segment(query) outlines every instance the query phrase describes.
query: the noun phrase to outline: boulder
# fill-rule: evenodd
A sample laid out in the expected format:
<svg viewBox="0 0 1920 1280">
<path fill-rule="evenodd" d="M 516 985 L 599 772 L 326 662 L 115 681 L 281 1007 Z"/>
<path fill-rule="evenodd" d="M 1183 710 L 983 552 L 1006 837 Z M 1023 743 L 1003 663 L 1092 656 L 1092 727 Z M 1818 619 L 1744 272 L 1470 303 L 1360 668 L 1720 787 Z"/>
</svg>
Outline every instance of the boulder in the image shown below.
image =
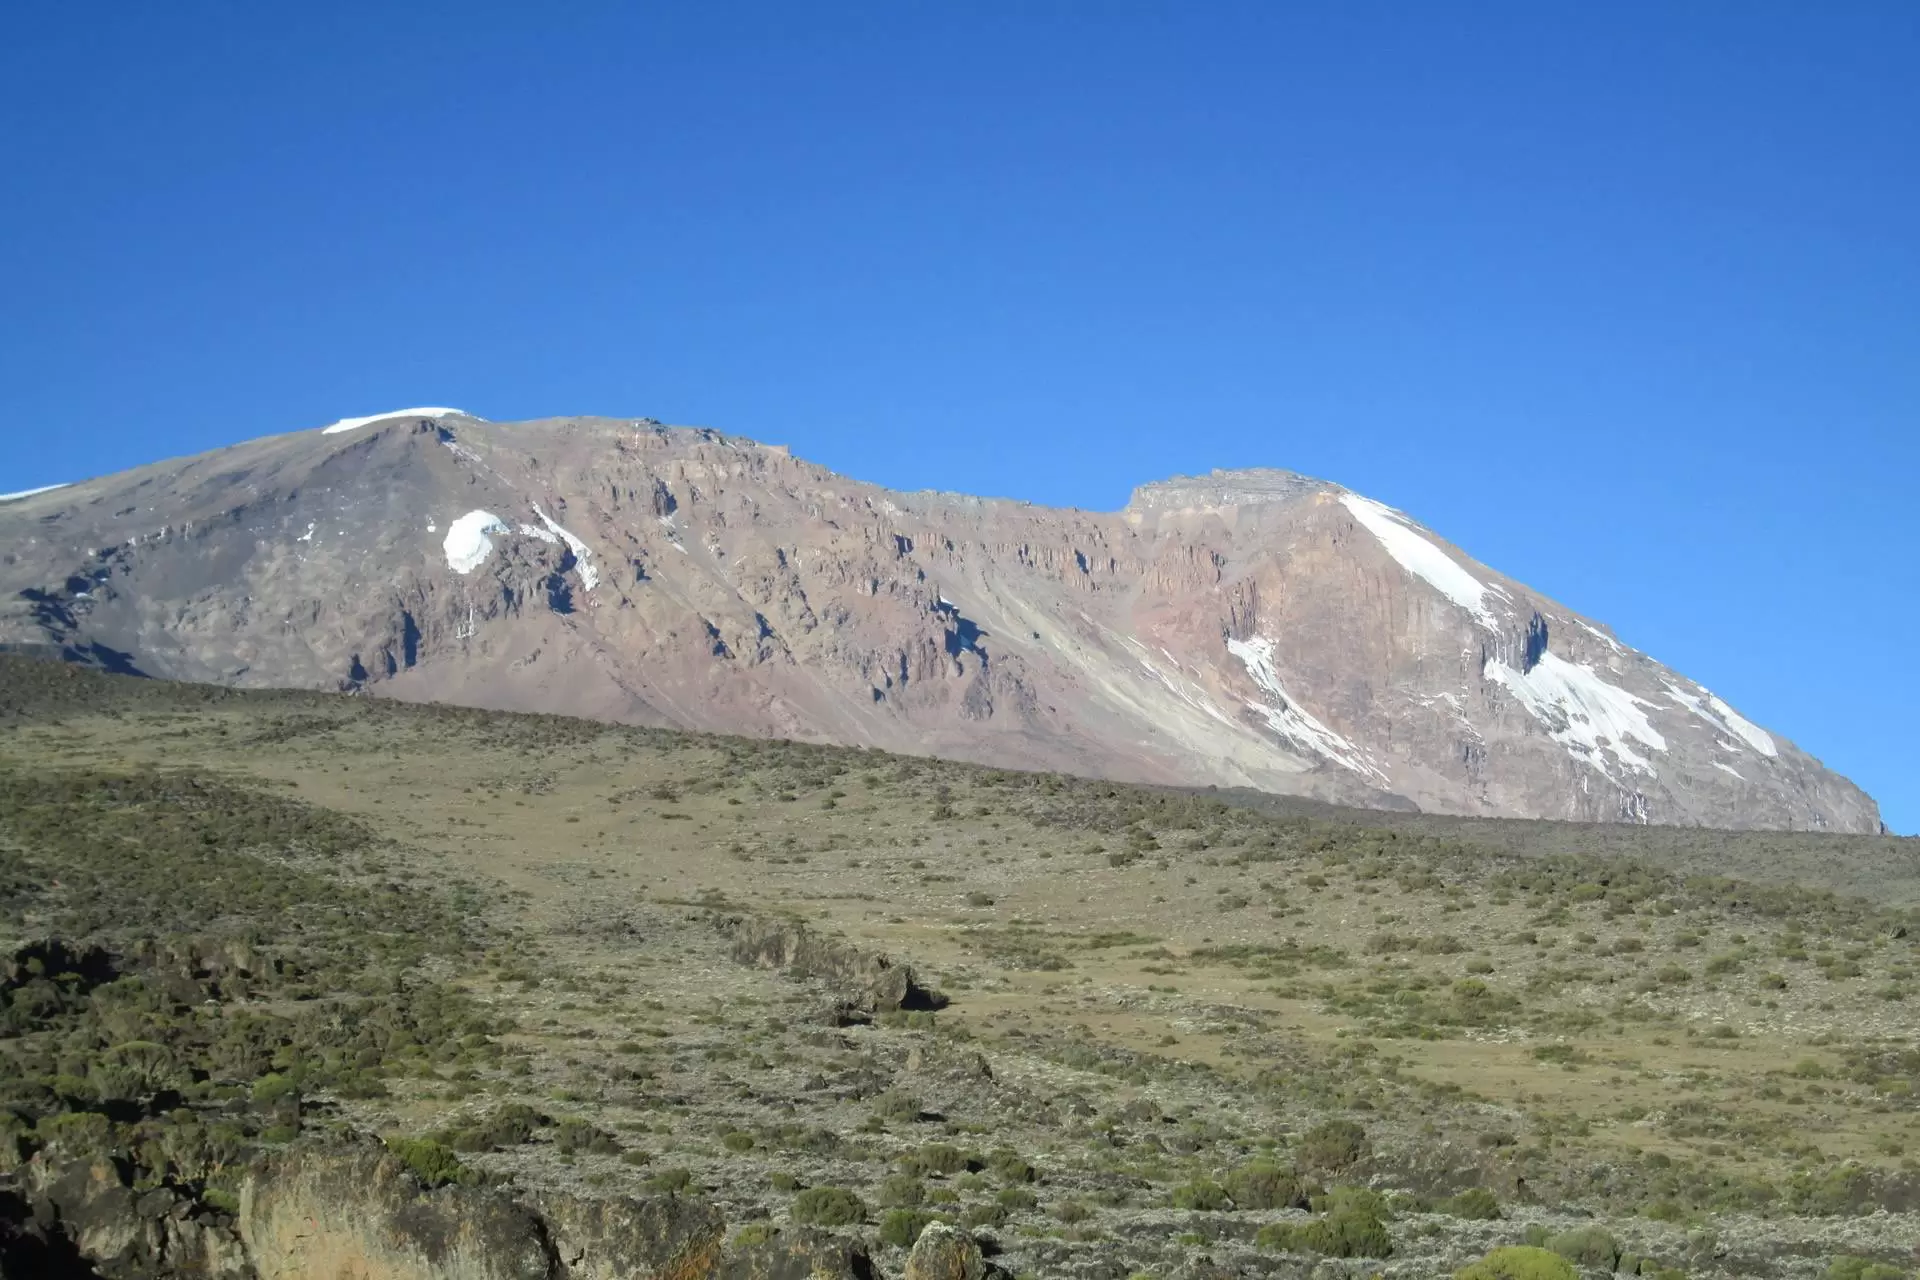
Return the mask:
<svg viewBox="0 0 1920 1280">
<path fill-rule="evenodd" d="M 977 1242 L 968 1234 L 944 1223 L 932 1222 L 924 1229 L 910 1252 L 904 1272 L 904 1280 L 987 1280 L 989 1267 Z"/>
</svg>

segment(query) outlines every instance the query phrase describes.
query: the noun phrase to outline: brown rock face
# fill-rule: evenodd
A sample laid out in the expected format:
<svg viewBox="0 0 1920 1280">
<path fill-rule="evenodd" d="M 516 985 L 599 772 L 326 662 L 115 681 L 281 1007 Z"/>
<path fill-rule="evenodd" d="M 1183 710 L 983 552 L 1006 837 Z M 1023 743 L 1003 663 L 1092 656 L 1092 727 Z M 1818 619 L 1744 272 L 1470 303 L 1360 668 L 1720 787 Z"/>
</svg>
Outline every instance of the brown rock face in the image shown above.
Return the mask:
<svg viewBox="0 0 1920 1280">
<path fill-rule="evenodd" d="M 0 643 L 50 648 L 76 660 L 189 680 L 363 690 L 383 696 L 826 741 L 1158 783 L 1245 786 L 1339 801 L 1469 814 L 1857 831 L 1878 830 L 1875 804 L 1845 779 L 1586 619 L 1471 560 L 1406 517 L 1336 486 L 1277 470 L 1223 473 L 1144 486 L 1118 514 L 869 487 L 751 441 L 624 420 L 560 419 L 514 424 L 404 414 L 342 432 L 283 435 L 0 504 Z"/>
</svg>

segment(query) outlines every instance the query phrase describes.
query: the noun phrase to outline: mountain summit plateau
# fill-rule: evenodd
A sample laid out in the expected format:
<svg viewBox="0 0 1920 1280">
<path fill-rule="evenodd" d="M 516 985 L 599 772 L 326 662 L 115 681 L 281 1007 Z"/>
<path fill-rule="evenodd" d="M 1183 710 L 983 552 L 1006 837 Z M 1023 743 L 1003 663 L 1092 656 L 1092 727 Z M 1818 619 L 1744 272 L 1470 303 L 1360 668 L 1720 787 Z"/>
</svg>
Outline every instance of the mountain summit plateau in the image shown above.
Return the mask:
<svg viewBox="0 0 1920 1280">
<path fill-rule="evenodd" d="M 644 420 L 574 417 L 503 424 L 436 407 L 354 419 L 0 500 L 0 644 L 147 675 L 239 685 L 350 689 L 390 697 L 866 746 L 1153 783 L 1254 788 L 1348 803 L 1471 815 L 1878 832 L 1877 806 L 1859 789 L 1697 684 L 1618 641 L 1608 630 L 1466 556 L 1404 514 L 1334 484 L 1278 470 L 1223 471 L 1143 485 L 1118 514 L 872 486 L 745 439 Z"/>
</svg>

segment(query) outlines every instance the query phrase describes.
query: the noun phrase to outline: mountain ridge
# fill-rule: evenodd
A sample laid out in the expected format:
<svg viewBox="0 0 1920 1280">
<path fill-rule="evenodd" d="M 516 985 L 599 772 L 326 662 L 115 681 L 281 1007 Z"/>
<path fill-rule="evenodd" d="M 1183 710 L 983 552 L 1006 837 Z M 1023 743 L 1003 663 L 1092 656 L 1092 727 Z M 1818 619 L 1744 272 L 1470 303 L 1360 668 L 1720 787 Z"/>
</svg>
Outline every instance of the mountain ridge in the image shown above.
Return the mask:
<svg viewBox="0 0 1920 1280">
<path fill-rule="evenodd" d="M 929 491 L 887 491 L 742 437 L 648 420 L 574 417 L 501 424 L 438 408 L 344 421 L 0 501 L 0 643 L 53 645 L 73 658 L 178 678 L 319 688 L 864 745 L 1147 782 L 1233 786 L 1445 813 L 1850 831 L 1881 829 L 1872 799 L 1691 681 L 1624 645 L 1608 629 L 1478 562 L 1402 513 L 1334 483 L 1269 467 L 1148 481 L 1115 513 Z"/>
</svg>

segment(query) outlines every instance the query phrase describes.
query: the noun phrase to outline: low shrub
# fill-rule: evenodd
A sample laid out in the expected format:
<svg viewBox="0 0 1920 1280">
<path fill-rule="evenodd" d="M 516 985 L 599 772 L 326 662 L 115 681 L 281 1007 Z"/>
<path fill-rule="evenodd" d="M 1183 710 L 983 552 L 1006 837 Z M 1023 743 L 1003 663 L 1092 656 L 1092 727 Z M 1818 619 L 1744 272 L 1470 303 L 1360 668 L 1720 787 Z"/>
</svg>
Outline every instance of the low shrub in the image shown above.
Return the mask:
<svg viewBox="0 0 1920 1280">
<path fill-rule="evenodd" d="M 1363 1128 L 1352 1121 L 1336 1120 L 1322 1123 L 1303 1135 L 1296 1158 L 1299 1168 L 1305 1171 L 1331 1174 L 1344 1171 L 1362 1162 L 1371 1155 L 1371 1145 Z"/>
<path fill-rule="evenodd" d="M 1305 1206 L 1306 1190 L 1300 1180 L 1290 1171 L 1271 1161 L 1253 1160 L 1238 1166 L 1227 1175 L 1225 1188 L 1235 1207 L 1244 1210 L 1267 1210 Z"/>
<path fill-rule="evenodd" d="M 1578 1273 L 1567 1259 L 1549 1250 L 1532 1246 L 1522 1245 L 1497 1248 L 1477 1262 L 1456 1272 L 1455 1280 L 1578 1280 Z"/>
<path fill-rule="evenodd" d="M 790 1210 L 793 1220 L 799 1224 L 835 1227 L 853 1225 L 864 1222 L 868 1215 L 867 1205 L 857 1194 L 844 1188 L 832 1187 L 816 1187 L 801 1192 L 794 1197 Z"/>
<path fill-rule="evenodd" d="M 1383 1203 L 1377 1194 L 1360 1188 L 1339 1188 L 1320 1200 L 1327 1210 L 1319 1217 L 1305 1224 L 1269 1224 L 1255 1236 L 1256 1245 L 1286 1252 L 1311 1253 L 1340 1258 L 1384 1258 L 1391 1255 L 1393 1245 L 1385 1224 Z"/>
<path fill-rule="evenodd" d="M 1435 1207 L 1436 1211 L 1451 1217 L 1473 1220 L 1492 1220 L 1500 1217 L 1500 1207 L 1497 1198 L 1485 1188 L 1475 1187 L 1463 1191 L 1441 1201 Z"/>
<path fill-rule="evenodd" d="M 1618 1260 L 1620 1253 L 1618 1241 L 1608 1231 L 1596 1226 L 1587 1226 L 1573 1229 L 1550 1236 L 1545 1244 L 1549 1250 L 1581 1266 L 1612 1269 Z"/>
<path fill-rule="evenodd" d="M 1196 1178 L 1174 1189 L 1171 1202 L 1175 1208 L 1188 1210 L 1215 1211 L 1229 1207 L 1230 1202 L 1227 1192 L 1218 1184 L 1207 1178 Z"/>
<path fill-rule="evenodd" d="M 451 1184 L 474 1185 L 480 1181 L 480 1174 L 463 1164 L 454 1151 L 432 1138 L 394 1138 L 387 1141 L 387 1148 L 429 1189 Z"/>
<path fill-rule="evenodd" d="M 882 1217 L 879 1229 L 879 1237 L 884 1244 L 899 1248 L 911 1248 L 927 1225 L 940 1219 L 930 1213 L 913 1209 L 893 1209 L 886 1212 Z"/>
<path fill-rule="evenodd" d="M 1826 1272 L 1826 1280 L 1910 1280 L 1911 1273 L 1901 1267 L 1851 1255 L 1841 1255 L 1833 1259 Z"/>
</svg>

